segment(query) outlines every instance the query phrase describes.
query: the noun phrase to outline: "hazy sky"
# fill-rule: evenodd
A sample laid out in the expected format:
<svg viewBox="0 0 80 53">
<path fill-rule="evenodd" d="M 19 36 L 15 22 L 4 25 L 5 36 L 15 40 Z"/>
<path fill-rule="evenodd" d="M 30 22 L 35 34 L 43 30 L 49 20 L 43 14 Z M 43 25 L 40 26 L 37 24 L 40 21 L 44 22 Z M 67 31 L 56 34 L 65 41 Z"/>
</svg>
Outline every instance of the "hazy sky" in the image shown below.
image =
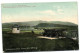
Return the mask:
<svg viewBox="0 0 80 53">
<path fill-rule="evenodd" d="M 78 14 L 77 9 L 78 11 L 77 6 L 77 2 L 52 2 L 48 3 L 12 3 L 2 4 L 1 9 L 2 7 L 2 23 L 13 22 L 17 22 L 32 21 L 40 20 L 47 21 L 63 21 L 75 23 L 77 24 L 77 15 L 78 17 L 77 12 Z"/>
</svg>

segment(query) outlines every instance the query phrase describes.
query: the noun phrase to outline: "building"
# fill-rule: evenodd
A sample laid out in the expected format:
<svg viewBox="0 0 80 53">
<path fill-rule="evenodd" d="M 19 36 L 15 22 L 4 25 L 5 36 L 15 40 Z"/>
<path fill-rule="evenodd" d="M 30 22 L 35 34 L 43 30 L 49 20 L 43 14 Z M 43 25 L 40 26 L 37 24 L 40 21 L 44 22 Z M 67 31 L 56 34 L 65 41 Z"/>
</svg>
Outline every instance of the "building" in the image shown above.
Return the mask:
<svg viewBox="0 0 80 53">
<path fill-rule="evenodd" d="M 15 24 L 16 25 L 12 26 L 12 33 L 20 33 L 20 29 L 19 25 Z"/>
</svg>

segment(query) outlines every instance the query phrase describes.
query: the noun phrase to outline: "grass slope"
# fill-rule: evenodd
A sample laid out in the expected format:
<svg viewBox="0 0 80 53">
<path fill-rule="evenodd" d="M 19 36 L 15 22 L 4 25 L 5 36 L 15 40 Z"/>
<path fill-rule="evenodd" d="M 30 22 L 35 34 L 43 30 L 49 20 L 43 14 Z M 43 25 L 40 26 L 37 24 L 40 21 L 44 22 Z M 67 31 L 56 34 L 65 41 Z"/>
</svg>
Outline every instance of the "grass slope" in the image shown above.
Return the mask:
<svg viewBox="0 0 80 53">
<path fill-rule="evenodd" d="M 53 39 L 55 40 L 43 39 L 38 38 L 36 37 L 41 35 L 37 34 L 33 34 L 29 32 L 17 34 L 7 33 L 6 31 L 4 32 L 3 33 L 3 45 L 4 51 L 10 52 L 14 51 L 12 52 L 18 52 L 22 51 L 26 52 L 31 51 L 51 51 L 64 50 L 77 50 L 78 48 L 78 42 L 77 41 L 73 41 L 73 40 L 67 38 L 63 39 Z"/>
</svg>

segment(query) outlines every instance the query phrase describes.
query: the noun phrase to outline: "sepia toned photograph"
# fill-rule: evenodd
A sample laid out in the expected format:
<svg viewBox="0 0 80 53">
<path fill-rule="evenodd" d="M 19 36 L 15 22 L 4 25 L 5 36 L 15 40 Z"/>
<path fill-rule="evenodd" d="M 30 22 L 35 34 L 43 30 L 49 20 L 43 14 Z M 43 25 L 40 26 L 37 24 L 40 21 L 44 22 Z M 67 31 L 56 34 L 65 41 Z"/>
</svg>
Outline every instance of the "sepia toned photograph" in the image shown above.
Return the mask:
<svg viewBox="0 0 80 53">
<path fill-rule="evenodd" d="M 78 28 L 78 7 L 77 2 L 44 2 L 40 3 L 5 3 L 1 4 L 1 9 L 2 25 L 2 33 L 3 47 L 3 51 L 6 52 L 32 52 L 49 51 L 64 51 L 68 50 L 66 51 L 73 50 L 79 50 L 79 45 Z"/>
</svg>

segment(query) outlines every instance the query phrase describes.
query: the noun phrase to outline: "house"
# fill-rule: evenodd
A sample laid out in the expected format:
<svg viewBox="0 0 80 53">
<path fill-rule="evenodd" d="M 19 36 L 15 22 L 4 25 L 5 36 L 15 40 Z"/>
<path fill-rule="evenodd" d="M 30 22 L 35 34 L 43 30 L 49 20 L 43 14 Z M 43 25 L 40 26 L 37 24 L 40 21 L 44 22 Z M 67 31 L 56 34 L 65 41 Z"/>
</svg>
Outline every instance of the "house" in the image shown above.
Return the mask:
<svg viewBox="0 0 80 53">
<path fill-rule="evenodd" d="M 16 24 L 12 26 L 12 33 L 20 33 L 20 29 L 19 25 Z"/>
<path fill-rule="evenodd" d="M 15 23 L 12 27 L 12 33 L 20 33 L 20 31 L 30 31 L 34 30 L 34 27 L 31 26 L 21 25 L 20 26 L 16 24 Z"/>
</svg>

